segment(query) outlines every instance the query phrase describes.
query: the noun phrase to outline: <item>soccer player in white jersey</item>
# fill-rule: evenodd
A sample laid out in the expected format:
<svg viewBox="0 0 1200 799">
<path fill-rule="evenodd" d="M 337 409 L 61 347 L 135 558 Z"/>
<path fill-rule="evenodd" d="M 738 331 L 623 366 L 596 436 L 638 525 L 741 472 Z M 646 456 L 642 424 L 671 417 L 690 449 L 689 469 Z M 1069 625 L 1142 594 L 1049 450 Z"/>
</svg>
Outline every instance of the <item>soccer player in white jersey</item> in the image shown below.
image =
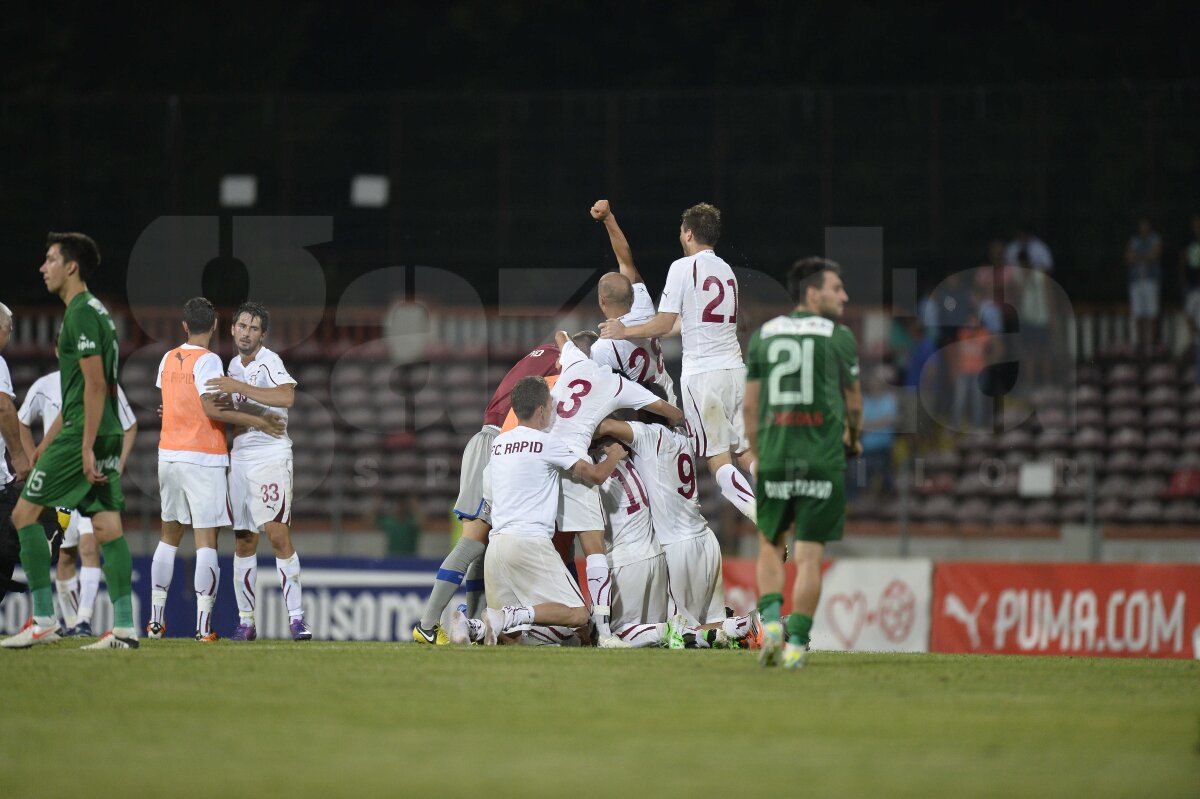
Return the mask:
<svg viewBox="0 0 1200 799">
<path fill-rule="evenodd" d="M 192 526 L 196 549 L 193 585 L 196 597 L 196 641 L 215 642 L 219 636 L 212 630 L 212 615 L 221 573 L 216 552 L 219 528 L 232 524 L 227 478 L 229 460 L 225 424 L 257 429 L 271 436 L 281 435 L 285 427 L 282 418 L 272 413 L 258 415 L 218 408 L 218 392 L 206 388 L 208 380 L 224 375 L 219 356 L 209 350 L 218 321 L 214 307 L 208 299 L 197 296 L 184 303 L 182 325 L 187 342 L 165 353 L 157 370 L 156 385 L 162 392 L 163 419 L 158 452 L 158 471 L 161 505 L 161 535 L 151 565 L 152 594 L 151 615 L 146 631 L 150 639 L 162 638 L 165 631 L 165 605 L 173 576 L 175 559 L 186 526 Z"/>
<path fill-rule="evenodd" d="M 286 428 L 278 439 L 258 430 L 240 428 L 235 431 L 229 478 L 229 492 L 233 512 L 235 537 L 234 586 L 239 612 L 239 624 L 230 640 L 254 640 L 257 636 L 255 621 L 257 565 L 256 552 L 260 534 L 265 532 L 274 551 L 283 597 L 289 616 L 289 628 L 294 641 L 311 640 L 313 634 L 305 622 L 302 603 L 299 559 L 291 540 L 290 525 L 292 510 L 292 447 L 286 429 L 289 408 L 294 405 L 296 380 L 288 373 L 280 357 L 262 344 L 269 331 L 270 315 L 263 305 L 247 301 L 234 313 L 232 334 L 238 354 L 228 364 L 228 376 L 207 380 L 208 389 L 231 394 L 233 409 L 259 415 L 269 413 L 281 416 Z"/>
<path fill-rule="evenodd" d="M 625 236 L 618 225 L 607 200 L 598 200 L 590 210 L 592 217 L 604 224 L 619 267 L 619 272 L 605 274 L 598 283 L 598 301 L 605 318 L 618 318 L 626 326 L 638 325 L 651 320 L 655 315 L 654 303 L 639 272 L 634 264 L 631 250 Z M 658 338 L 641 338 L 624 340 L 607 339 L 594 346 L 591 355 L 592 359 L 639 383 L 655 383 L 663 387 L 667 401 L 676 405 L 674 384 L 666 368 Z"/>
<path fill-rule="evenodd" d="M 644 411 L 634 423 L 607 418 L 598 426 L 597 435 L 611 437 L 629 446 L 634 453 L 633 464 L 647 491 L 655 535 L 665 555 L 674 614 L 682 615 L 686 623 L 673 623 L 679 634 L 696 634 L 698 642 L 723 645 L 752 633 L 755 624 L 754 613 L 726 619 L 720 545 L 701 512 L 697 492 L 697 478 L 693 440 L 669 425 L 668 421 Z M 683 643 L 671 635 L 668 646 L 678 648 Z M 710 636 L 702 631 L 712 629 L 715 634 Z"/>
<path fill-rule="evenodd" d="M 745 436 L 742 414 L 745 368 L 737 335 L 738 285 L 731 267 L 712 250 L 721 235 L 720 211 L 712 205 L 703 202 L 686 210 L 682 217 L 679 239 L 685 255 L 671 264 L 656 316 L 647 322 L 632 326 L 612 317 L 601 325 L 602 338 L 615 340 L 667 335 L 678 321 L 681 326 L 683 353 L 681 379 L 681 402 L 696 441 L 697 454 L 706 458 L 723 496 L 752 521 L 756 521 L 756 503 L 752 484 L 737 468 L 754 471 L 754 455 Z"/>
<path fill-rule="evenodd" d="M 20 546 L 17 532 L 10 515 L 19 497 L 18 481 L 23 481 L 31 471 L 33 451 L 25 445 L 20 434 L 15 401 L 16 397 L 7 363 L 0 355 L 0 601 L 10 591 L 24 591 L 26 586 L 12 580 L 12 574 L 19 559 Z M 13 330 L 13 314 L 7 306 L 0 302 L 0 350 L 7 346 Z"/>
<path fill-rule="evenodd" d="M 101 556 L 90 519 L 76 510 L 58 509 L 57 522 L 63 533 L 55 574 L 56 591 L 66 630 L 64 636 L 92 636 L 91 621 L 101 576 Z M 56 370 L 37 379 L 30 387 L 18 413 L 21 429 L 20 434 L 27 452 L 41 453 L 60 428 L 58 424 L 62 402 L 60 372 Z M 118 417 L 125 432 L 118 470 L 123 475 L 128 456 L 134 444 L 138 428 L 135 415 L 122 388 L 118 385 Z M 35 447 L 32 426 L 40 420 L 42 427 L 41 445 Z M 55 358 L 58 354 L 56 333 L 54 340 Z M 81 563 L 77 571 L 76 555 Z"/>
<path fill-rule="evenodd" d="M 551 393 L 555 402 L 552 435 L 561 441 L 580 459 L 589 459 L 588 451 L 597 425 L 616 410 L 646 408 L 676 424 L 683 420 L 683 412 L 641 386 L 587 357 L 596 334 L 584 332 L 572 337 L 560 330 L 555 337 L 560 350 L 561 371 Z M 610 635 L 609 569 L 604 547 L 604 516 L 599 494 L 595 487 L 572 477 L 562 481 L 562 501 L 558 529 L 568 533 L 577 533 L 585 556 L 587 582 L 593 605 L 593 619 L 600 639 Z"/>
<path fill-rule="evenodd" d="M 595 465 L 588 455 L 579 456 L 564 440 L 545 431 L 556 420 L 556 401 L 543 378 L 532 376 L 520 379 L 511 393 L 511 404 L 519 422 L 518 426 L 495 437 L 488 469 L 492 525 L 485 561 L 485 579 L 488 607 L 485 620 L 485 645 L 498 643 L 498 637 L 528 630 L 531 626 L 577 628 L 587 625 L 589 615 L 578 587 L 551 542 L 559 500 L 561 476 L 565 474 L 593 488 L 607 479 L 625 453 L 619 444 L 610 444 L 601 463 Z"/>
<path fill-rule="evenodd" d="M 618 464 L 609 480 L 599 488 L 607 518 L 606 546 L 611 578 L 611 636 L 599 638 L 598 645 L 603 648 L 622 648 L 659 646 L 672 638 L 667 622 L 670 605 L 670 586 L 665 558 L 661 547 L 655 537 L 649 494 L 635 466 L 627 460 Z"/>
</svg>

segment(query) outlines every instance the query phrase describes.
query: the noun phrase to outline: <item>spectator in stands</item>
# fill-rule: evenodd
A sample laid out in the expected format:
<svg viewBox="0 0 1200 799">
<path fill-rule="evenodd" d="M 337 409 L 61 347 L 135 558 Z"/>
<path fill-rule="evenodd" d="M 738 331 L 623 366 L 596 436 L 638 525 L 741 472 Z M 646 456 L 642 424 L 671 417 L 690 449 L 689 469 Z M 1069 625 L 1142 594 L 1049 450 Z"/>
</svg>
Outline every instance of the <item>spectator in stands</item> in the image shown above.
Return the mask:
<svg viewBox="0 0 1200 799">
<path fill-rule="evenodd" d="M 1020 262 L 1019 256 L 1021 252 L 1025 252 L 1032 267 L 1047 272 L 1052 271 L 1054 266 L 1053 258 L 1050 250 L 1044 242 L 1030 232 L 1030 226 L 1022 225 L 1017 228 L 1014 240 L 1009 243 L 1004 254 L 1004 260 L 1006 264 L 1016 264 Z"/>
<path fill-rule="evenodd" d="M 1138 231 L 1129 241 L 1125 254 L 1128 270 L 1128 275 L 1131 317 L 1135 325 L 1139 348 L 1146 354 L 1152 354 L 1155 350 L 1155 332 L 1160 310 L 1161 278 L 1161 259 L 1162 247 L 1161 240 L 1147 217 L 1138 219 Z"/>
<path fill-rule="evenodd" d="M 1181 286 L 1184 298 L 1184 307 L 1191 331 L 1196 361 L 1196 379 L 1200 384 L 1200 214 L 1195 214 L 1191 220 L 1192 240 L 1180 254 L 1179 263 Z"/>
<path fill-rule="evenodd" d="M 915 426 L 918 439 L 917 445 L 922 451 L 933 443 L 931 434 L 936 432 L 928 422 L 928 417 L 943 418 L 944 408 L 932 407 L 923 408 L 920 399 L 921 385 L 938 385 L 940 364 L 944 362 L 944 356 L 938 356 L 938 345 L 936 328 L 925 327 L 920 331 L 919 338 L 913 349 L 904 375 L 903 384 L 905 391 L 903 399 L 903 410 L 906 423 Z M 942 391 L 934 395 L 939 398 L 945 395 Z M 950 371 L 942 368 L 941 372 Z"/>
<path fill-rule="evenodd" d="M 855 476 L 865 475 L 865 482 L 873 493 L 891 494 L 893 487 L 892 473 L 893 459 L 893 447 L 899 416 L 898 402 L 895 394 L 887 383 L 884 366 L 870 371 L 864 383 L 863 408 L 863 430 L 861 440 L 863 448 L 862 460 L 866 468 Z M 878 490 L 875 484 L 878 476 Z"/>
<path fill-rule="evenodd" d="M 1032 269 L 1026 256 L 1018 263 L 1021 282 L 1018 304 L 1018 321 L 1022 351 L 1014 354 L 1021 367 L 1027 370 L 1026 384 L 1031 387 L 1048 384 L 1051 378 L 1049 372 L 1050 354 L 1054 346 L 1050 330 L 1051 318 L 1049 293 L 1047 287 L 1048 278 L 1044 271 Z"/>
<path fill-rule="evenodd" d="M 997 239 L 990 242 L 988 246 L 988 259 L 976 273 L 974 288 L 988 296 L 1008 302 L 1012 302 L 1019 288 L 1019 277 L 1015 268 L 1017 261 L 1009 262 L 1006 258 L 1006 247 L 1001 240 Z"/>
<path fill-rule="evenodd" d="M 988 329 L 981 325 L 979 313 L 971 310 L 967 325 L 959 329 L 955 354 L 954 372 L 955 376 L 953 421 L 959 431 L 982 426 L 984 413 L 984 396 L 979 380 L 987 362 L 987 353 L 990 337 Z M 970 406 L 970 415 L 967 419 L 968 402 Z"/>
<path fill-rule="evenodd" d="M 387 540 L 386 554 L 390 556 L 413 555 L 417 553 L 422 522 L 420 497 L 414 494 L 402 498 L 395 502 L 389 502 L 380 498 L 374 521 L 376 527 L 385 533 Z"/>
</svg>

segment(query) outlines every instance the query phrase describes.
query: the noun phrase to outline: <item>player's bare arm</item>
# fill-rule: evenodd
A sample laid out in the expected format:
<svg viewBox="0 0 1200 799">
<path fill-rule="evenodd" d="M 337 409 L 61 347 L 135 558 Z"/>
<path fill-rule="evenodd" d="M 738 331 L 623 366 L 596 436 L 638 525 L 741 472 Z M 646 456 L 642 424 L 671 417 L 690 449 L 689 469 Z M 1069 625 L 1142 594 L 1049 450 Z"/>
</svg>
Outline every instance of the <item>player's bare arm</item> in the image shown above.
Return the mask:
<svg viewBox="0 0 1200 799">
<path fill-rule="evenodd" d="M 861 455 L 863 451 L 861 440 L 861 435 L 863 424 L 863 403 L 860 381 L 855 381 L 843 389 L 843 393 L 845 404 L 845 426 L 844 443 L 848 451 L 855 456 Z"/>
<path fill-rule="evenodd" d="M 556 344 L 560 351 L 561 351 L 570 338 L 569 334 L 565 331 L 559 331 L 555 332 L 555 338 Z"/>
<path fill-rule="evenodd" d="M 606 437 L 615 439 L 627 445 L 632 445 L 634 440 L 634 433 L 632 427 L 625 421 L 610 418 L 602 420 L 596 429 L 594 439 L 598 439 Z"/>
<path fill-rule="evenodd" d="M 619 444 L 613 442 L 604 448 L 605 459 L 595 465 L 581 459 L 577 461 L 572 468 L 572 473 L 583 480 L 594 485 L 600 485 L 606 481 L 626 454 L 626 450 Z"/>
<path fill-rule="evenodd" d="M 592 217 L 604 224 L 609 237 L 610 243 L 617 259 L 620 273 L 634 284 L 643 282 L 641 275 L 635 267 L 631 249 L 611 210 L 608 200 L 599 200 L 592 206 L 591 213 Z"/>
<path fill-rule="evenodd" d="M 14 471 L 17 479 L 22 480 L 27 476 L 31 469 L 30 459 L 22 435 L 22 426 L 19 421 L 16 408 L 11 398 L 6 394 L 0 394 L 0 431 L 11 458 Z"/>
<path fill-rule="evenodd" d="M 742 411 L 744 428 L 749 444 L 749 451 L 757 452 L 758 415 L 761 380 L 748 380 L 745 385 Z"/>
<path fill-rule="evenodd" d="M 81 447 L 82 457 L 82 470 L 87 480 L 94 485 L 106 485 L 109 479 L 97 467 L 95 460 L 94 446 L 100 424 L 102 420 L 105 400 L 108 394 L 108 385 L 104 376 L 102 359 L 98 354 L 80 358 L 79 366 L 84 378 L 83 400 L 84 408 L 84 421 Z"/>
<path fill-rule="evenodd" d="M 675 427 L 683 423 L 685 416 L 684 412 L 680 409 L 660 399 L 644 407 L 643 410 L 661 416 L 667 420 L 670 427 Z"/>
<path fill-rule="evenodd" d="M 37 448 L 33 441 L 32 432 L 29 426 L 21 422 L 19 432 L 21 444 L 29 458 L 31 467 L 36 462 L 35 453 Z"/>
<path fill-rule="evenodd" d="M 661 337 L 669 334 L 675 326 L 679 314 L 659 311 L 651 320 L 639 325 L 626 326 L 618 319 L 610 319 L 600 325 L 601 338 L 619 340 L 634 338 L 646 338 Z"/>
<path fill-rule="evenodd" d="M 281 416 L 267 412 L 255 414 L 222 405 L 214 394 L 206 394 L 201 397 L 201 403 L 206 415 L 212 419 L 238 428 L 257 429 L 275 438 L 281 437 L 286 429 L 286 423 Z"/>
<path fill-rule="evenodd" d="M 295 384 L 286 384 L 278 386 L 266 387 L 252 386 L 243 382 L 227 376 L 221 376 L 208 379 L 206 383 L 206 388 L 211 391 L 240 394 L 258 403 L 272 407 L 287 408 L 293 407 L 295 399 Z"/>
<path fill-rule="evenodd" d="M 123 475 L 129 454 L 134 445 L 138 429 L 136 421 L 124 433 L 121 454 L 118 467 L 118 474 Z"/>
</svg>

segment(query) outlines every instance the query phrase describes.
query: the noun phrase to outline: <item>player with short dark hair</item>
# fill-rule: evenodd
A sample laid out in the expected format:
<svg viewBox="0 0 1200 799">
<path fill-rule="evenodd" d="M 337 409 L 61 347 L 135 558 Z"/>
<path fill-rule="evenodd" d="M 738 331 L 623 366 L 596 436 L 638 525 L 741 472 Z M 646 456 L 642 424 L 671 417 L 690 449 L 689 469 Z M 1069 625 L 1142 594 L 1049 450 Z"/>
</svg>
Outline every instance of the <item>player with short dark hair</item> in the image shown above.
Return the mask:
<svg viewBox="0 0 1200 799">
<path fill-rule="evenodd" d="M 683 212 L 678 239 L 685 255 L 671 264 L 656 316 L 641 324 L 629 325 L 612 317 L 600 326 L 603 339 L 667 336 L 678 322 L 682 334 L 683 356 L 681 379 L 681 403 L 696 441 L 696 454 L 705 458 L 723 496 L 750 520 L 755 521 L 755 496 L 749 482 L 738 467 L 753 471 L 754 454 L 744 434 L 742 413 L 745 371 L 737 330 L 738 286 L 732 268 L 712 250 L 721 235 L 720 210 L 704 202 Z"/>
<path fill-rule="evenodd" d="M 207 387 L 208 380 L 224 375 L 219 356 L 209 349 L 218 321 L 214 307 L 208 299 L 197 296 L 184 303 L 182 325 L 186 342 L 164 354 L 157 371 L 156 385 L 161 391 L 163 412 L 158 455 L 161 533 L 151 564 L 151 616 L 146 629 L 149 639 L 162 638 L 165 632 L 165 604 L 173 576 L 175 557 L 186 526 L 192 526 L 197 551 L 193 586 L 196 596 L 196 641 L 212 642 L 219 638 L 212 628 L 212 613 L 219 584 L 220 570 L 217 555 L 218 531 L 223 526 L 233 524 L 227 478 L 229 461 L 225 424 L 258 430 L 275 438 L 285 430 L 282 417 L 272 413 L 253 414 L 218 407 L 218 392 Z"/>
<path fill-rule="evenodd" d="M 512 390 L 512 404 L 520 425 L 494 438 L 488 467 L 493 526 L 485 566 L 488 607 L 485 620 L 485 644 L 496 644 L 500 635 L 506 636 L 540 627 L 580 628 L 588 623 L 588 613 L 581 592 L 552 545 L 562 473 L 566 473 L 594 487 L 605 482 L 625 454 L 619 444 L 610 444 L 604 451 L 605 458 L 595 465 L 589 457 L 579 457 L 564 441 L 545 432 L 556 421 L 555 400 L 543 378 L 531 376 L 520 379 Z"/>
<path fill-rule="evenodd" d="M 273 550 L 293 641 L 310 641 L 313 633 L 304 620 L 300 562 L 290 537 L 293 491 L 293 468 L 291 440 L 285 432 L 289 409 L 294 406 L 297 381 L 289 374 L 280 357 L 264 345 L 270 322 L 269 311 L 259 303 L 245 302 L 235 311 L 231 331 L 237 352 L 228 365 L 228 375 L 209 378 L 205 384 L 207 390 L 230 394 L 226 408 L 262 417 L 275 416 L 281 419 L 285 428 L 276 435 L 259 428 L 240 426 L 235 428 L 228 483 L 236 538 L 233 583 L 239 611 L 239 624 L 229 639 L 248 642 L 257 638 L 255 619 L 256 606 L 257 548 L 260 534 L 266 533 Z"/>
<path fill-rule="evenodd" d="M 59 640 L 59 625 L 54 615 L 50 570 L 50 553 L 39 518 L 46 507 L 65 507 L 92 515 L 94 531 L 101 549 L 107 588 L 114 607 L 114 628 L 84 650 L 137 649 L 138 641 L 132 618 L 132 559 L 119 516 L 125 505 L 119 469 L 124 436 L 117 409 L 117 378 L 119 354 L 116 326 L 104 305 L 88 291 L 86 278 L 99 264 L 99 254 L 94 242 L 82 234 L 51 234 L 41 270 L 47 289 L 61 299 L 66 307 L 59 337 L 59 362 L 62 379 L 61 433 L 55 435 L 29 475 L 12 517 L 21 540 L 21 557 L 33 599 L 33 622 L 18 634 L 0 641 L 0 647 L 23 648 Z"/>
<path fill-rule="evenodd" d="M 443 645 L 451 642 L 441 623 L 442 614 L 453 596 L 466 580 L 467 606 L 465 617 L 477 618 L 483 614 L 483 557 L 491 528 L 491 510 L 484 498 L 483 473 L 490 457 L 491 447 L 512 407 L 512 392 L 523 378 L 531 376 L 546 377 L 559 372 L 559 349 L 553 343 L 536 348 L 515 364 L 497 386 L 485 411 L 481 430 L 470 439 L 464 449 L 460 470 L 460 489 L 453 511 L 462 522 L 462 534 L 439 568 L 421 618 L 412 630 L 413 640 L 419 643 Z"/>
<path fill-rule="evenodd" d="M 42 518 L 44 527 L 51 536 L 62 534 L 55 574 L 56 589 L 65 629 L 61 634 L 66 637 L 89 637 L 93 635 L 91 622 L 101 577 L 101 559 L 99 546 L 96 542 L 91 518 L 71 509 L 57 509 L 56 514 L 45 513 Z M 18 412 L 21 438 L 27 452 L 36 453 L 44 450 L 61 430 L 62 389 L 60 372 L 56 370 L 37 379 L 30 387 Z M 118 472 L 123 475 L 128 457 L 134 445 L 138 427 L 134 413 L 122 388 L 117 384 L 118 416 L 124 431 Z M 32 424 L 41 421 L 42 436 L 38 446 L 34 442 Z M 56 360 L 59 355 L 57 333 L 52 340 Z M 76 569 L 76 555 L 81 567 Z"/>
<path fill-rule="evenodd" d="M 848 299 L 837 263 L 823 259 L 807 258 L 796 262 L 788 277 L 788 288 L 796 305 L 792 314 L 771 319 L 753 334 L 748 349 L 745 426 L 759 457 L 757 477 L 760 542 L 757 572 L 763 630 L 760 663 L 795 668 L 803 667 L 821 589 L 821 560 L 826 542 L 842 538 L 845 514 L 844 479 L 846 452 L 861 454 L 862 399 L 855 339 L 850 329 L 838 323 Z M 780 619 L 785 579 L 783 533 L 794 526 L 793 560 L 797 570 L 792 596 L 792 611 L 787 620 L 788 643 L 783 647 L 784 627 Z"/>
</svg>

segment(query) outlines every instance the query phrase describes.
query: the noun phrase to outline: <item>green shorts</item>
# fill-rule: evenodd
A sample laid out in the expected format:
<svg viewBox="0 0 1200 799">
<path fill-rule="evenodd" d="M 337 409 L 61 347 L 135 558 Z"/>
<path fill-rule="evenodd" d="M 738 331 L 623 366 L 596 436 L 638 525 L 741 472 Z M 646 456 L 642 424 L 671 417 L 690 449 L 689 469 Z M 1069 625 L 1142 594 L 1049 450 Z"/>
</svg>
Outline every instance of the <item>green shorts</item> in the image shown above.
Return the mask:
<svg viewBox="0 0 1200 799">
<path fill-rule="evenodd" d="M 97 436 L 93 449 L 98 469 L 108 477 L 107 485 L 92 485 L 82 472 L 81 436 L 60 433 L 41 456 L 27 478 L 21 497 L 41 507 L 58 507 L 78 510 L 85 515 L 106 511 L 122 511 L 126 507 L 118 470 L 124 436 L 116 435 Z"/>
<path fill-rule="evenodd" d="M 759 473 L 757 480 L 757 514 L 759 530 L 772 542 L 778 542 L 779 535 L 795 524 L 795 539 L 803 541 L 826 542 L 842 539 L 845 519 L 844 474 L 840 472 L 826 475 L 808 475 L 800 479 L 787 479 Z"/>
</svg>

